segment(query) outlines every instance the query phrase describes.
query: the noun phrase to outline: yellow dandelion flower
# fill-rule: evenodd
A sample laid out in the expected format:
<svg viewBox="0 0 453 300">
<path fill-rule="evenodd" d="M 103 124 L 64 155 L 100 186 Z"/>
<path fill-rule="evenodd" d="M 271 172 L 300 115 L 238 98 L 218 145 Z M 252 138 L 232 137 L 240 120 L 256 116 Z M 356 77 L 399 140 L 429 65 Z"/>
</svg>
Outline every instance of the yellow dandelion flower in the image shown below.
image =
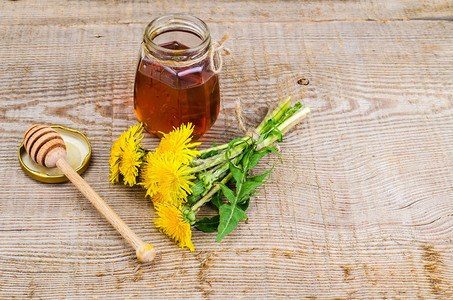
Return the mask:
<svg viewBox="0 0 453 300">
<path fill-rule="evenodd" d="M 147 191 L 146 195 L 153 197 L 158 193 L 171 199 L 172 203 L 177 204 L 185 200 L 187 196 L 191 193 L 190 185 L 195 185 L 190 179 L 195 179 L 195 176 L 188 174 L 194 170 L 186 167 L 188 166 L 165 155 L 156 153 L 149 152 L 146 156 L 142 171 L 142 181 L 141 183 Z"/>
<path fill-rule="evenodd" d="M 110 180 L 112 183 L 119 182 L 120 176 L 122 174 L 125 185 L 132 186 L 136 183 L 136 178 L 138 175 L 138 171 L 143 159 L 144 151 L 140 143 L 144 136 L 142 133 L 143 129 L 141 124 L 139 124 L 130 127 L 128 131 L 124 132 L 112 145 L 111 154 L 109 161 L 110 167 Z"/>
<path fill-rule="evenodd" d="M 182 206 L 176 207 L 172 205 L 164 204 L 155 204 L 156 211 L 159 217 L 153 220 L 157 228 L 171 238 L 182 248 L 187 247 L 190 251 L 194 251 L 194 246 L 191 240 L 191 230 L 190 225 L 183 216 L 182 210 Z"/>
<path fill-rule="evenodd" d="M 123 139 L 119 138 L 119 139 L 115 141 L 112 145 L 111 151 L 111 155 L 109 160 L 110 168 L 110 182 L 115 183 L 119 181 L 119 177 L 120 173 L 119 168 L 120 158 L 122 154 L 121 148 L 121 144 Z"/>
<path fill-rule="evenodd" d="M 172 204 L 172 202 L 173 202 L 171 198 L 168 197 L 168 195 L 164 195 L 159 192 L 158 192 L 152 197 L 152 201 L 154 205 L 159 204 Z M 183 201 L 178 201 L 178 203 L 173 203 L 174 204 L 179 204 Z"/>
<path fill-rule="evenodd" d="M 123 149 L 122 157 L 119 163 L 119 170 L 123 178 L 124 184 L 127 185 L 132 186 L 136 184 L 136 178 L 139 172 L 139 168 L 142 162 L 141 159 L 143 156 L 143 151 L 137 151 L 136 146 L 132 143 L 126 143 Z"/>
<path fill-rule="evenodd" d="M 186 124 L 188 125 L 182 124 L 180 127 L 176 128 L 168 134 L 164 134 L 158 147 L 156 150 L 157 153 L 164 153 L 173 156 L 175 160 L 180 161 L 185 164 L 189 164 L 195 156 L 200 155 L 200 152 L 193 148 L 197 146 L 201 143 L 190 143 L 192 139 L 192 135 L 194 127 L 191 123 Z"/>
</svg>

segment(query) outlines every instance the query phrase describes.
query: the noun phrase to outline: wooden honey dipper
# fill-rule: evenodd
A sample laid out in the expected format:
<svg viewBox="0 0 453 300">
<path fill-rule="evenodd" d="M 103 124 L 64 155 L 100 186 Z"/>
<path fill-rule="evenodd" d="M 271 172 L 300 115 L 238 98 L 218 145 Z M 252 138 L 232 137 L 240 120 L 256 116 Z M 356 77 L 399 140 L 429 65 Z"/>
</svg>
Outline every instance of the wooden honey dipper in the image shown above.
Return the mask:
<svg viewBox="0 0 453 300">
<path fill-rule="evenodd" d="M 62 138 L 57 131 L 47 126 L 36 124 L 27 129 L 24 135 L 24 146 L 26 151 L 33 160 L 40 165 L 49 168 L 58 167 L 64 174 L 79 190 L 111 224 L 127 241 L 135 249 L 138 260 L 142 262 L 149 262 L 153 260 L 155 256 L 155 250 L 152 245 L 144 243 L 128 226 L 83 179 L 66 161 L 66 147 Z"/>
</svg>

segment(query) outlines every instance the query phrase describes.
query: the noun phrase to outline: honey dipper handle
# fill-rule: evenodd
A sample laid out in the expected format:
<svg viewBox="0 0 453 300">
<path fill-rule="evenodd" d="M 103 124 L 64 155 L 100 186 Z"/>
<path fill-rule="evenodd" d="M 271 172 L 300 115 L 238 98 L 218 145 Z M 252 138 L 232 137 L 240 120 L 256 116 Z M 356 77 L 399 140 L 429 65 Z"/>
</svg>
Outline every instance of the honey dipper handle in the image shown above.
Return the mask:
<svg viewBox="0 0 453 300">
<path fill-rule="evenodd" d="M 155 255 L 155 251 L 153 245 L 145 244 L 129 227 L 105 202 L 84 180 L 66 161 L 63 157 L 57 161 L 56 165 L 65 175 L 79 190 L 111 224 L 127 241 L 136 251 L 137 257 L 141 262 L 149 262 L 153 260 Z"/>
</svg>

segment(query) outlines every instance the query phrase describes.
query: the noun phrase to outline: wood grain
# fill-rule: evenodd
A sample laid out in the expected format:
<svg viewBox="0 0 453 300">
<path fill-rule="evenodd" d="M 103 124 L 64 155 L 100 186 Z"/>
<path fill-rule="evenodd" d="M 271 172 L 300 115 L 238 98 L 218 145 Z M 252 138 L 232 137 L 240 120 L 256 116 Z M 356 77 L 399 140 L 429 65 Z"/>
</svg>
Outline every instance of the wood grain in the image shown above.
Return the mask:
<svg viewBox="0 0 453 300">
<path fill-rule="evenodd" d="M 453 7 L 450 1 L 286 1 L 282 2 L 202 1 L 160 1 L 149 3 L 138 1 L 4 1 L 0 3 L 0 166 L 0 298 L 147 298 L 344 299 L 451 299 L 453 295 L 453 58 Z M 132 105 L 133 80 L 140 40 L 147 22 L 157 15 L 175 11 L 189 12 L 206 19 L 214 37 L 219 38 L 227 30 L 231 37 L 227 45 L 233 52 L 225 61 L 221 82 L 221 111 L 218 121 L 202 140 L 203 147 L 227 141 L 243 134 L 235 122 L 234 110 L 237 100 L 241 103 L 246 127 L 257 125 L 269 106 L 289 95 L 313 109 L 308 119 L 289 132 L 281 145 L 282 163 L 272 156 L 264 158 L 255 171 L 261 172 L 276 164 L 271 178 L 251 201 L 248 224 L 243 223 L 220 243 L 216 243 L 214 235 L 193 231 L 194 253 L 182 250 L 155 229 L 152 220 L 155 214 L 142 189 L 111 185 L 108 181 L 108 161 L 111 142 L 136 121 Z M 84 131 L 91 142 L 93 151 L 92 164 L 83 177 L 137 234 L 156 248 L 157 254 L 154 264 L 138 265 L 134 251 L 71 184 L 41 184 L 27 177 L 22 171 L 17 160 L 17 149 L 27 127 L 35 123 L 50 123 Z M 150 148 L 157 146 L 158 140 L 147 134 L 143 143 Z M 300 79 L 308 79 L 308 85 L 297 84 Z"/>
<path fill-rule="evenodd" d="M 155 251 L 152 245 L 145 244 L 115 212 L 111 208 L 83 179 L 66 161 L 64 156 L 56 161 L 56 165 L 62 172 L 93 205 L 104 217 L 123 237 L 136 251 L 137 258 L 140 262 L 147 263 L 151 262 L 155 256 Z"/>
<path fill-rule="evenodd" d="M 0 25 L 25 25 L 46 26 L 50 25 L 65 26 L 103 25 L 149 23 L 154 17 L 171 12 L 178 12 L 189 13 L 197 16 L 212 23 L 222 23 L 226 21 L 238 23 L 254 23 L 283 22 L 291 24 L 293 22 L 371 21 L 408 20 L 452 20 L 453 6 L 449 1 L 439 0 L 422 0 L 418 1 L 404 0 L 397 1 L 385 0 L 377 2 L 372 0 L 358 1 L 342 1 L 338 0 L 328 1 L 311 0 L 305 1 L 275 1 L 271 0 L 257 1 L 247 1 L 245 6 L 243 1 L 224 0 L 220 1 L 186 0 L 182 1 L 164 1 L 150 2 L 141 0 L 108 2 L 104 1 L 62 1 L 54 0 L 46 1 L 44 8 L 40 1 L 28 0 L 22 0 L 20 5 L 11 1 L 2 3 L 2 9 L 0 13 Z"/>
</svg>

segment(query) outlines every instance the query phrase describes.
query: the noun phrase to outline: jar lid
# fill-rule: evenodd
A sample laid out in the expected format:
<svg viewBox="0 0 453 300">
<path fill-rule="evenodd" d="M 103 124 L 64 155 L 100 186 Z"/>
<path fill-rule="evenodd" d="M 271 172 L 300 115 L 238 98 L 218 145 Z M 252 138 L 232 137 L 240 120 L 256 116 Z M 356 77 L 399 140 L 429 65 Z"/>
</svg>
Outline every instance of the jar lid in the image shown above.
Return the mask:
<svg viewBox="0 0 453 300">
<path fill-rule="evenodd" d="M 62 126 L 49 126 L 56 130 L 61 136 L 65 142 L 67 153 L 66 160 L 77 173 L 82 174 L 87 168 L 89 164 L 91 156 L 91 146 L 86 136 L 82 133 L 76 130 Z M 36 180 L 47 183 L 59 183 L 68 181 L 68 178 L 57 168 L 46 168 L 33 161 L 26 151 L 23 142 L 18 149 L 18 155 L 21 166 L 27 175 Z"/>
</svg>

